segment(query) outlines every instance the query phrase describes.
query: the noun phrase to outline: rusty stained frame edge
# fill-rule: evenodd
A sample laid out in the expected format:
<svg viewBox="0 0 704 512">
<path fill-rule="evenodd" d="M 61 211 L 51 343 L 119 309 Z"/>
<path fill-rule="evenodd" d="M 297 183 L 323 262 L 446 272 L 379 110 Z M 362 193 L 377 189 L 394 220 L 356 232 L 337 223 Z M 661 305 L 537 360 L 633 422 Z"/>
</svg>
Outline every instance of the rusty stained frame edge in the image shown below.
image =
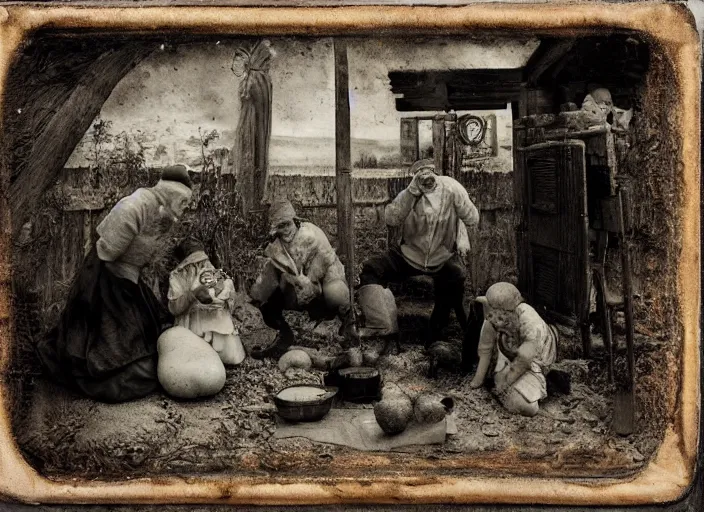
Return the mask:
<svg viewBox="0 0 704 512">
<path fill-rule="evenodd" d="M 117 32 L 153 31 L 225 34 L 329 35 L 383 33 L 402 31 L 461 33 L 471 30 L 501 30 L 550 34 L 573 34 L 622 29 L 643 32 L 659 44 L 673 65 L 679 89 L 678 113 L 684 188 L 679 235 L 682 243 L 677 279 L 683 329 L 681 364 L 682 379 L 674 418 L 655 457 L 644 470 L 630 478 L 568 480 L 558 478 L 454 477 L 434 475 L 369 478 L 246 478 L 229 475 L 189 477 L 174 476 L 117 481 L 50 480 L 37 473 L 22 457 L 12 434 L 7 386 L 0 386 L 0 494 L 7 499 L 31 503 L 211 503 L 277 505 L 283 504 L 402 503 L 484 503 L 581 505 L 631 505 L 670 502 L 679 499 L 693 483 L 699 439 L 700 307 L 700 266 L 700 124 L 700 44 L 692 16 L 682 5 L 653 2 L 626 4 L 596 1 L 587 3 L 479 4 L 461 7 L 394 6 L 317 8 L 177 7 L 97 8 L 18 6 L 0 7 L 0 98 L 16 51 L 30 35 L 40 29 L 93 29 Z M 10 238 L 8 211 L 0 215 L 0 310 L 1 374 L 7 370 L 10 340 Z"/>
</svg>

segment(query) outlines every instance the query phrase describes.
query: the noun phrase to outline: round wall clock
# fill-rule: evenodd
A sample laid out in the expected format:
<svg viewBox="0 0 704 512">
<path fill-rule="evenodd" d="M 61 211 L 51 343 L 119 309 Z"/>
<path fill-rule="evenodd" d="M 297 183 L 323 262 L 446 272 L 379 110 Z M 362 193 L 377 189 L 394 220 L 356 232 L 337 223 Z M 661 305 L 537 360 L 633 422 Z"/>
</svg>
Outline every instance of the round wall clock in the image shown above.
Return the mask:
<svg viewBox="0 0 704 512">
<path fill-rule="evenodd" d="M 467 145 L 476 145 L 482 142 L 485 136 L 486 130 L 486 125 L 483 119 L 477 116 L 471 115 L 463 115 L 458 122 L 458 133 L 463 143 Z"/>
</svg>

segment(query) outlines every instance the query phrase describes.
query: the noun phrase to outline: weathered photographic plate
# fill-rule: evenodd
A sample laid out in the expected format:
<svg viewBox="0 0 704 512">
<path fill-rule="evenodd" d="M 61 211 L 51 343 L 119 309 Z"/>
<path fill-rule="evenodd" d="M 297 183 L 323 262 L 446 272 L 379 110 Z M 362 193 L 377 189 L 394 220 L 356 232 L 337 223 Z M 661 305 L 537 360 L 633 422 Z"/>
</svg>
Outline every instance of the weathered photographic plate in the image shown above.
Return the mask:
<svg viewBox="0 0 704 512">
<path fill-rule="evenodd" d="M 465 503 L 628 505 L 676 501 L 693 483 L 699 433 L 700 183 L 700 46 L 692 15 L 679 3 L 584 3 L 305 7 L 7 5 L 0 9 L 3 161 L 1 187 L 2 409 L 0 413 L 0 492 L 9 499 L 35 503 L 220 503 L 224 504 Z M 278 247 L 294 264 L 287 277 L 300 304 L 307 292 L 336 306 L 331 316 L 317 316 L 272 303 L 285 286 L 277 281 L 262 299 L 257 291 Z M 394 298 L 394 327 L 384 336 L 363 336 L 360 349 L 350 348 L 352 325 L 365 334 L 386 299 L 368 306 L 376 275 Z M 205 253 L 218 273 L 191 286 L 184 269 Z M 347 375 L 327 370 L 335 366 L 369 368 L 360 380 L 372 387 L 342 392 Z M 489 289 L 498 282 L 515 285 L 525 303 L 509 305 Z M 303 348 L 283 358 L 254 356 L 281 339 Z M 169 306 L 176 318 L 145 331 L 144 312 Z M 307 408 L 289 402 L 328 383 L 337 389 Z M 498 335 L 484 381 L 478 351 L 490 330 Z M 413 196 L 414 222 L 389 222 L 394 206 Z M 428 327 L 443 306 L 450 317 L 441 330 Z M 518 380 L 502 380 L 501 356 Z M 188 236 L 203 244 L 177 254 Z M 297 422 L 288 419 L 321 413 L 317 421 Z M 175 322 L 182 327 L 166 336 L 157 334 Z M 448 246 L 431 245 L 441 231 Z M 434 167 L 430 181 L 416 171 Z M 128 340 L 150 338 L 137 349 Z"/>
</svg>

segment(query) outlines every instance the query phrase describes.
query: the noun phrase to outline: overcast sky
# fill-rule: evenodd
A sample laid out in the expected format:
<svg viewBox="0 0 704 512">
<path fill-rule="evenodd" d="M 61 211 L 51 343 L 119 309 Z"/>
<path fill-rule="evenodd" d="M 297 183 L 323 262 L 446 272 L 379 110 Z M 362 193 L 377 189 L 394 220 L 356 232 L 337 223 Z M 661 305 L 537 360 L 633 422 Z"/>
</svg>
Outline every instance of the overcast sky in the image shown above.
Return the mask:
<svg viewBox="0 0 704 512">
<path fill-rule="evenodd" d="M 176 53 L 157 51 L 121 81 L 102 109 L 101 116 L 113 121 L 115 128 L 152 130 L 179 133 L 196 133 L 199 126 L 205 129 L 234 130 L 238 119 L 239 103 L 237 92 L 239 80 L 229 69 L 234 51 L 241 43 L 222 42 L 179 48 Z M 398 114 L 389 88 L 388 71 L 393 70 L 411 70 L 465 68 L 512 68 L 522 66 L 538 43 L 533 40 L 510 43 L 468 43 L 464 41 L 433 40 L 417 41 L 364 39 L 349 43 L 350 95 L 353 137 L 384 139 L 398 139 Z M 276 54 L 272 60 L 273 104 L 272 134 L 281 136 L 334 137 L 334 74 L 332 44 L 330 39 L 315 40 L 272 39 L 272 48 Z"/>
</svg>

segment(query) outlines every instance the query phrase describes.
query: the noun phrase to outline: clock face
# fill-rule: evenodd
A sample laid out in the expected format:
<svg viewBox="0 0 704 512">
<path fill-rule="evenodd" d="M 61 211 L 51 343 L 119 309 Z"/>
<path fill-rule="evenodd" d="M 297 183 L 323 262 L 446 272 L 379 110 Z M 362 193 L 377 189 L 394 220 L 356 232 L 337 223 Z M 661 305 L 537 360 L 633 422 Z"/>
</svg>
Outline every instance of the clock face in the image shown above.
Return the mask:
<svg viewBox="0 0 704 512">
<path fill-rule="evenodd" d="M 459 134 L 465 144 L 474 145 L 479 144 L 484 139 L 486 128 L 484 121 L 480 118 L 475 116 L 468 115 L 461 118 L 459 124 Z"/>
</svg>

